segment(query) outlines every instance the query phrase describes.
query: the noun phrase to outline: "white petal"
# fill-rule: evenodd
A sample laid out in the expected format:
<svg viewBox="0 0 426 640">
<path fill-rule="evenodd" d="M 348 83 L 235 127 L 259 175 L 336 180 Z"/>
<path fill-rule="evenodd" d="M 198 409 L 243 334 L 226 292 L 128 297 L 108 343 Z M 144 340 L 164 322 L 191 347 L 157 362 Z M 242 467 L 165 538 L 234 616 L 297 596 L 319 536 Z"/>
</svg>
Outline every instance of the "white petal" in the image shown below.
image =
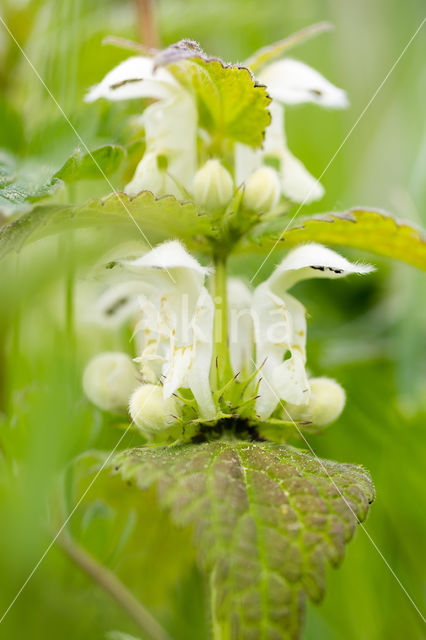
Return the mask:
<svg viewBox="0 0 426 640">
<path fill-rule="evenodd" d="M 181 387 L 190 388 L 197 402 L 201 416 L 207 419 L 214 417 L 216 411 L 211 392 L 209 378 L 213 347 L 212 343 L 213 331 L 214 305 L 212 298 L 205 288 L 203 288 L 196 306 L 196 311 L 191 323 L 192 329 L 192 342 L 189 346 L 179 347 L 175 344 L 172 345 L 169 362 L 164 369 L 164 398 L 169 397 Z"/>
<path fill-rule="evenodd" d="M 285 303 L 282 299 L 271 292 L 268 281 L 257 287 L 253 295 L 252 311 L 254 326 L 256 349 L 256 366 L 261 368 L 257 378 L 262 380 L 259 387 L 259 397 L 256 402 L 256 411 L 262 418 L 266 418 L 273 412 L 279 401 L 279 396 L 274 387 L 273 372 L 283 361 L 286 352 L 290 349 L 292 338 L 292 321 Z"/>
<path fill-rule="evenodd" d="M 278 101 L 272 100 L 272 101 L 268 108 L 271 114 L 271 123 L 267 128 L 265 134 L 265 139 L 263 147 L 265 155 L 281 158 L 283 152 L 287 147 L 284 123 L 284 108 Z"/>
<path fill-rule="evenodd" d="M 159 99 L 167 98 L 180 88 L 172 75 L 164 69 L 153 70 L 153 60 L 147 57 L 137 56 L 127 59 L 109 72 L 99 84 L 91 88 L 85 98 L 88 103 L 102 97 L 111 100 L 116 100 L 149 97 Z"/>
<path fill-rule="evenodd" d="M 133 198 L 143 190 L 147 190 L 152 191 L 156 196 L 169 195 L 173 195 L 178 199 L 182 199 L 183 195 L 176 182 L 170 175 L 168 171 L 160 169 L 158 163 L 158 155 L 166 155 L 147 152 L 139 163 L 132 179 L 126 186 L 123 191 Z"/>
<path fill-rule="evenodd" d="M 140 306 L 139 297 L 143 294 L 150 290 L 149 284 L 137 281 L 130 281 L 114 285 L 106 290 L 87 311 L 87 319 L 91 322 L 109 327 L 117 328 L 137 315 L 140 310 Z"/>
<path fill-rule="evenodd" d="M 315 103 L 325 107 L 338 108 L 345 108 L 348 104 L 346 93 L 333 85 L 318 72 L 302 62 L 291 59 L 284 59 L 266 66 L 259 76 L 259 80 L 265 84 L 271 97 L 285 104 L 298 104 L 308 102 Z"/>
<path fill-rule="evenodd" d="M 216 408 L 213 401 L 210 385 L 210 372 L 213 349 L 213 325 L 215 309 L 213 300 L 206 288 L 203 288 L 198 302 L 196 312 L 192 322 L 194 340 L 193 347 L 194 354 L 192 364 L 188 376 L 188 385 L 191 390 L 198 405 L 201 417 L 208 419 L 213 418 L 216 413 Z"/>
<path fill-rule="evenodd" d="M 307 204 L 323 197 L 324 193 L 324 189 L 320 183 L 307 171 L 302 162 L 295 157 L 288 149 L 285 149 L 282 156 L 280 176 L 282 191 L 291 201 Z"/>
<path fill-rule="evenodd" d="M 255 150 L 248 146 L 240 143 L 236 143 L 234 152 L 235 156 L 235 182 L 237 186 L 242 185 L 252 173 L 262 165 L 263 153 L 261 149 Z"/>
<path fill-rule="evenodd" d="M 252 359 L 254 348 L 253 320 L 251 310 L 252 294 L 250 290 L 240 279 L 234 278 L 229 278 L 227 285 L 228 309 L 228 331 L 230 358 L 232 367 L 234 374 L 240 373 L 243 376 L 249 373 L 252 368 Z"/>
<path fill-rule="evenodd" d="M 283 362 L 274 369 L 272 376 L 272 384 L 279 398 L 287 402 L 290 402 L 295 405 L 303 405 L 309 400 L 310 394 L 310 389 L 306 372 L 304 359 L 298 351 L 293 351 L 291 357 Z"/>
<path fill-rule="evenodd" d="M 187 269 L 199 274 L 202 278 L 211 273 L 210 269 L 201 265 L 184 247 L 180 242 L 174 240 L 162 243 L 136 260 L 130 261 L 122 261 L 123 265 L 130 270 L 139 273 L 145 272 L 148 269 L 173 269 L 178 268 Z"/>
<path fill-rule="evenodd" d="M 374 271 L 374 266 L 357 263 L 351 263 L 345 258 L 334 251 L 317 243 L 310 243 L 298 247 L 290 251 L 269 279 L 269 283 L 273 291 L 277 293 L 282 292 L 288 289 L 298 281 L 310 278 L 335 278 L 344 277 L 350 274 L 366 274 Z"/>
</svg>

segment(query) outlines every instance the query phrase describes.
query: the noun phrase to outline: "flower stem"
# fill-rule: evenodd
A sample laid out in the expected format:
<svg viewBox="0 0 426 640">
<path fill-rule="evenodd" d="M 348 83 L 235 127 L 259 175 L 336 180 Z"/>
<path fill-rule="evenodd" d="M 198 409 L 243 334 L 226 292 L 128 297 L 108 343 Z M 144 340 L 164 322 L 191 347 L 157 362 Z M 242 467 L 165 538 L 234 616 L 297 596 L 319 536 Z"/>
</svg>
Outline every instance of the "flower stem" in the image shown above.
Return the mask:
<svg viewBox="0 0 426 640">
<path fill-rule="evenodd" d="M 151 48 L 159 48 L 159 38 L 156 24 L 155 9 L 155 0 L 135 0 L 141 38 L 142 43 Z"/>
<path fill-rule="evenodd" d="M 113 597 L 116 601 L 136 623 L 146 636 L 152 640 L 172 640 L 168 634 L 155 619 L 148 610 L 144 607 L 115 575 L 101 564 L 67 534 L 61 536 L 57 539 L 57 543 L 72 561 L 76 564 L 108 593 Z"/>
<path fill-rule="evenodd" d="M 217 389 L 223 387 L 233 375 L 230 360 L 228 338 L 227 280 L 226 261 L 225 256 L 215 256 L 214 297 L 215 306 L 214 329 L 214 365 L 217 369 L 216 378 Z"/>
</svg>

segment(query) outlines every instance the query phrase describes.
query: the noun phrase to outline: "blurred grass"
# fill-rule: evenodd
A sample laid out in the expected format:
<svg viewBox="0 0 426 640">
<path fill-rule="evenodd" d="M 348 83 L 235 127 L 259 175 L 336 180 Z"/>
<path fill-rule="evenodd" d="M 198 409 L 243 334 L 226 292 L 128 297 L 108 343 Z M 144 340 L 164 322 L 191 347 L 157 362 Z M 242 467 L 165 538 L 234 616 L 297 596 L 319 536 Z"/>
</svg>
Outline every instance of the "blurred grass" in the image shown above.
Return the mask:
<svg viewBox="0 0 426 640">
<path fill-rule="evenodd" d="M 314 450 L 324 457 L 366 465 L 375 481 L 377 498 L 365 527 L 418 606 L 424 607 L 425 584 L 421 569 L 426 535 L 424 520 L 425 331 L 424 276 L 399 264 L 377 260 L 377 275 L 345 282 L 305 283 L 296 292 L 311 312 L 309 363 L 313 373 L 335 376 L 347 389 L 348 405 L 341 419 L 324 436 L 311 439 Z M 40 242 L 2 265 L 0 335 L 4 338 L 0 358 L 0 617 L 50 542 L 50 533 L 45 530 L 48 498 L 62 469 L 77 455 L 95 447 L 112 450 L 123 432 L 88 406 L 80 391 L 81 368 L 94 350 L 126 347 L 124 335 L 113 338 L 84 329 L 73 347 L 66 332 L 61 283 L 66 279 L 66 268 L 54 240 Z M 320 174 L 422 20 L 425 7 L 421 1 L 369 0 L 227 1 L 163 0 L 159 5 L 159 27 L 164 45 L 185 37 L 199 40 L 206 51 L 233 61 L 243 60 L 255 49 L 316 21 L 331 20 L 336 29 L 293 51 L 292 55 L 318 68 L 328 79 L 348 90 L 351 106 L 346 112 L 321 111 L 312 105 L 288 110 L 286 120 L 290 147 L 315 175 Z M 323 178 L 327 193 L 324 200 L 301 211 L 338 210 L 359 204 L 381 207 L 425 226 L 426 221 L 424 87 L 425 33 L 419 34 Z M 138 104 L 83 105 L 84 92 L 127 53 L 100 45 L 103 37 L 110 34 L 139 39 L 133 3 L 113 1 L 2 1 L 1 14 L 89 147 L 127 139 L 126 115 L 138 112 Z M 118 479 L 102 480 L 87 496 L 71 523 L 73 534 L 101 561 L 115 570 L 165 624 L 176 640 L 207 638 L 207 616 L 203 602 L 204 582 L 192 568 L 193 553 L 187 532 L 176 531 L 158 511 L 152 497 L 141 494 L 138 514 L 112 496 L 123 489 Z M 328 573 L 329 591 L 322 606 L 308 609 L 307 640 L 424 638 L 420 618 L 364 532 L 359 530 L 340 569 Z M 102 638 L 113 628 L 137 635 L 141 634 L 114 604 L 55 548 L 51 550 L 0 627 L 0 639 Z M 0 144 L 20 157 L 34 156 L 56 169 L 77 145 L 77 140 L 4 29 L 0 25 Z M 97 255 L 116 240 L 107 236 L 78 244 L 81 275 Z M 69 489 L 70 505 L 78 499 L 92 476 L 76 473 Z M 78 199 L 110 190 L 100 182 L 82 186 Z M 247 261 L 233 268 L 248 275 L 256 265 Z M 105 502 L 103 482 L 118 483 Z M 129 433 L 122 445 L 138 444 L 138 434 Z M 273 255 L 269 268 L 279 260 Z"/>
</svg>

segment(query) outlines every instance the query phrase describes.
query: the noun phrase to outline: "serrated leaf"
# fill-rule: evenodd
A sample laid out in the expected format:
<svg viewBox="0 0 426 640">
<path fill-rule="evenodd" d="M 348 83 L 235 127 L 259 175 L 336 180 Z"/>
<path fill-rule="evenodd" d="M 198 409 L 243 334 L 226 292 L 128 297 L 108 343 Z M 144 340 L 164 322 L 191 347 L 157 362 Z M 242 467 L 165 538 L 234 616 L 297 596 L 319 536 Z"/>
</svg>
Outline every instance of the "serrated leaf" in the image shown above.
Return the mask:
<svg viewBox="0 0 426 640">
<path fill-rule="evenodd" d="M 221 60 L 195 57 L 190 59 L 186 58 L 168 67 L 184 86 L 194 90 L 197 98 L 200 125 L 212 134 L 216 138 L 224 138 L 243 143 L 255 148 L 262 146 L 265 128 L 270 124 L 270 115 L 267 109 L 270 100 L 265 87 L 256 84 L 248 68 L 231 65 L 225 65 Z"/>
<path fill-rule="evenodd" d="M 426 239 L 424 234 L 417 228 L 406 222 L 398 220 L 390 215 L 379 210 L 353 209 L 347 212 L 319 215 L 303 221 L 304 222 L 285 231 L 285 219 L 277 221 L 263 227 L 259 224 L 259 229 L 252 234 L 249 242 L 242 243 L 239 251 L 248 252 L 259 252 L 264 253 L 270 251 L 290 248 L 299 244 L 313 241 L 329 245 L 336 245 L 356 248 L 384 256 L 404 261 L 419 268 L 426 270 Z M 280 233 L 277 229 L 278 225 L 284 230 Z"/>
<path fill-rule="evenodd" d="M 145 191 L 132 198 L 123 193 L 114 193 L 102 199 L 93 199 L 81 205 L 49 205 L 36 207 L 0 229 L 0 259 L 12 250 L 19 251 L 25 242 L 36 239 L 72 228 L 104 226 L 120 227 L 134 232 L 135 236 L 152 244 L 171 238 L 183 239 L 189 248 L 198 247 L 204 240 L 205 235 L 213 232 L 210 218 L 199 214 L 194 204 L 190 202 L 180 202 L 172 196 L 156 198 L 150 191 Z"/>
<path fill-rule="evenodd" d="M 343 558 L 345 545 L 352 537 L 357 523 L 365 518 L 374 496 L 374 490 L 368 473 L 360 467 L 318 459 L 293 447 L 232 441 L 222 441 L 203 444 L 156 449 L 139 448 L 117 454 L 114 464 L 125 480 L 134 482 L 143 490 L 157 482 L 161 505 L 171 510 L 173 520 L 178 524 L 194 526 L 202 566 L 210 573 L 215 622 L 219 637 L 229 640 L 294 640 L 300 638 L 307 597 L 318 602 L 325 593 L 325 568 L 328 561 L 336 567 Z"/>
<path fill-rule="evenodd" d="M 54 176 L 54 177 L 68 183 L 77 181 L 83 179 L 102 179 L 104 175 L 108 176 L 114 173 L 126 157 L 126 151 L 123 147 L 116 145 L 104 145 L 90 152 L 84 152 L 78 147 Z"/>
<path fill-rule="evenodd" d="M 256 73 L 263 65 L 271 62 L 280 57 L 292 48 L 319 34 L 332 29 L 333 25 L 327 22 L 321 22 L 305 28 L 293 34 L 284 39 L 262 48 L 257 51 L 246 61 L 246 65 Z"/>
</svg>

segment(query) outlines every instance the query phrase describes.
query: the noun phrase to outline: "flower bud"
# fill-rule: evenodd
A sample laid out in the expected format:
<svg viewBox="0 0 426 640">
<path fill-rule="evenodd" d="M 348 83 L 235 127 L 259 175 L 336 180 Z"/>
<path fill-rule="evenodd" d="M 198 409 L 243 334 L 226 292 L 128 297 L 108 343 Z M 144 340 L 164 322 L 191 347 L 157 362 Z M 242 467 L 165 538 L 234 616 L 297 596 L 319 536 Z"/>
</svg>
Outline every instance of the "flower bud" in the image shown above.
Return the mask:
<svg viewBox="0 0 426 640">
<path fill-rule="evenodd" d="M 345 404 L 346 398 L 345 391 L 335 380 L 323 377 L 318 378 L 313 378 L 309 381 L 311 389 L 311 395 L 310 404 L 312 415 L 312 421 L 315 426 L 324 426 L 336 420 L 342 412 Z"/>
<path fill-rule="evenodd" d="M 221 164 L 218 160 L 209 160 L 196 172 L 193 182 L 193 192 L 195 201 L 206 208 L 213 210 L 225 206 L 230 200 L 233 194 L 234 188 L 232 176 Z"/>
<path fill-rule="evenodd" d="M 304 405 L 295 405 L 288 403 L 283 417 L 290 415 L 293 420 L 298 421 L 308 421 L 312 423 L 312 427 L 323 427 L 336 420 L 340 415 L 344 408 L 346 396 L 342 387 L 334 380 L 323 377 L 318 378 L 311 378 L 309 381 L 311 393 L 308 404 Z"/>
<path fill-rule="evenodd" d="M 89 400 L 101 409 L 112 412 L 117 412 L 126 411 L 130 396 L 138 384 L 137 377 L 137 370 L 129 356 L 120 352 L 105 352 L 94 357 L 88 364 L 85 369 L 82 382 L 84 391 Z"/>
<path fill-rule="evenodd" d="M 280 184 L 279 177 L 276 171 L 270 167 L 265 166 L 255 170 L 246 182 L 243 199 L 243 206 L 247 209 L 259 212 L 267 212 L 274 208 L 279 199 L 281 189 Z"/>
<path fill-rule="evenodd" d="M 164 400 L 162 386 L 151 384 L 143 384 L 135 390 L 130 399 L 129 408 L 131 417 L 135 424 L 147 435 L 151 435 L 156 432 L 164 430 L 173 425 L 176 420 L 179 410 L 178 406 L 174 397 Z"/>
</svg>

